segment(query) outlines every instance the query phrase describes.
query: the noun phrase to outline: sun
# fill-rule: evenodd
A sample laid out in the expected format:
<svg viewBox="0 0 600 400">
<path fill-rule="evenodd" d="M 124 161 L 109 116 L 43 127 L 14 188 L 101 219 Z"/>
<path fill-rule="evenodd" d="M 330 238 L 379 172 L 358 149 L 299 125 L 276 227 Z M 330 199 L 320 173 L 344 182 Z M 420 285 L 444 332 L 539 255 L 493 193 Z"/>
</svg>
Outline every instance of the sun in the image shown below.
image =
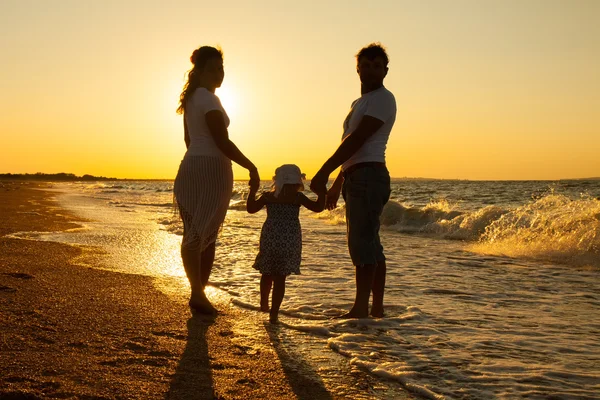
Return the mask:
<svg viewBox="0 0 600 400">
<path fill-rule="evenodd" d="M 225 111 L 230 118 L 234 118 L 237 114 L 238 108 L 238 100 L 235 91 L 226 85 L 224 85 L 217 89 L 215 93 L 219 98 L 222 104 Z"/>
</svg>

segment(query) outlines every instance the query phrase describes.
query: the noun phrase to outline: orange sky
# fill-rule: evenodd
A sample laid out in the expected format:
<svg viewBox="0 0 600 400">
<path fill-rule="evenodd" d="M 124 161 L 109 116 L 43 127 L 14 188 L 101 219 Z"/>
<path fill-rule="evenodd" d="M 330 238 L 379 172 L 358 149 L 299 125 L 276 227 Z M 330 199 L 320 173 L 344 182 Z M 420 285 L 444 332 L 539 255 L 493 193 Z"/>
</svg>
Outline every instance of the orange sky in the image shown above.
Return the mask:
<svg viewBox="0 0 600 400">
<path fill-rule="evenodd" d="M 202 44 L 219 45 L 224 49 L 226 74 L 223 88 L 217 91 L 231 117 L 230 137 L 257 165 L 264 180 L 282 163 L 297 163 L 311 177 L 339 143 L 344 119 L 352 101 L 361 94 L 353 54 L 370 42 L 381 41 L 390 53 L 390 71 L 385 84 L 396 96 L 399 111 L 386 154 L 391 176 L 473 179 L 550 179 L 600 176 L 600 24 L 600 2 L 592 0 L 415 1 L 379 1 L 376 8 L 357 1 L 260 2 L 226 1 L 209 6 L 195 0 L 174 4 L 108 0 L 102 2 L 10 0 L 0 3 L 0 116 L 1 151 L 0 173 L 66 172 L 126 178 L 173 178 L 185 150 L 181 118 L 175 111 L 192 50 Z M 246 178 L 244 171 L 236 167 L 236 178 Z"/>
</svg>

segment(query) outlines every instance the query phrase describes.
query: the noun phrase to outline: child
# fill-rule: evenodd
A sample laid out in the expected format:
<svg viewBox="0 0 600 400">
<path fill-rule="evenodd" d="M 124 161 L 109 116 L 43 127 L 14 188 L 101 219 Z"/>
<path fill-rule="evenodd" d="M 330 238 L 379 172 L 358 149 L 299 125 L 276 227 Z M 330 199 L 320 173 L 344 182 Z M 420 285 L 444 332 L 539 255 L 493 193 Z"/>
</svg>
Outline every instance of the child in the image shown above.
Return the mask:
<svg viewBox="0 0 600 400">
<path fill-rule="evenodd" d="M 305 176 L 295 164 L 287 164 L 277 167 L 274 178 L 274 191 L 264 193 L 257 199 L 255 198 L 257 187 L 251 187 L 247 202 L 247 212 L 256 213 L 266 205 L 267 211 L 267 218 L 262 228 L 260 240 L 260 248 L 253 267 L 261 272 L 260 291 L 260 303 L 261 311 L 265 312 L 269 311 L 269 294 L 273 285 L 272 305 L 270 311 L 270 322 L 275 324 L 278 320 L 278 314 L 285 292 L 285 281 L 287 276 L 293 273 L 300 274 L 302 242 L 301 228 L 299 218 L 299 210 L 301 205 L 312 211 L 322 212 L 325 205 L 326 193 L 319 193 L 317 201 L 310 200 L 301 192 L 304 188 L 303 180 Z"/>
</svg>

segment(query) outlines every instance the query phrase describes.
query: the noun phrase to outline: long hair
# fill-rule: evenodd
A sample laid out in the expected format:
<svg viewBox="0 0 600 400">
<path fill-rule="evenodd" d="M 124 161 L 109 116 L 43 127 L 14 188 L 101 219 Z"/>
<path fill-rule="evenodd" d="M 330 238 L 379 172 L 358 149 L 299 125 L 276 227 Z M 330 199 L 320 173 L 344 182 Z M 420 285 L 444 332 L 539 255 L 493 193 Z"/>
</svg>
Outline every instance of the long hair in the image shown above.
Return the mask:
<svg viewBox="0 0 600 400">
<path fill-rule="evenodd" d="M 180 95 L 180 102 L 176 112 L 182 115 L 185 111 L 185 107 L 188 99 L 199 86 L 200 74 L 208 60 L 215 58 L 223 59 L 223 53 L 221 49 L 209 46 L 203 46 L 193 51 L 190 60 L 194 66 L 187 73 L 187 80 Z"/>
</svg>

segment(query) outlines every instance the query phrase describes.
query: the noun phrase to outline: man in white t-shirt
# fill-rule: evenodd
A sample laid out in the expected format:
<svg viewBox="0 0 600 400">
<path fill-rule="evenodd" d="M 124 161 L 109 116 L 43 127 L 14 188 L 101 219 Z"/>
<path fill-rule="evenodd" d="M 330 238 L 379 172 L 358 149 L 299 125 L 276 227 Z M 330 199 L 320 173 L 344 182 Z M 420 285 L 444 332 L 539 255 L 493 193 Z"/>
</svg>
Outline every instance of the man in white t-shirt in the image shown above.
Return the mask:
<svg viewBox="0 0 600 400">
<path fill-rule="evenodd" d="M 324 164 L 311 181 L 310 188 L 318 194 L 326 191 L 326 185 L 330 174 L 341 165 L 340 173 L 327 193 L 327 209 L 334 209 L 342 192 L 346 205 L 346 216 L 348 247 L 356 272 L 356 297 L 352 309 L 341 317 L 350 318 L 363 318 L 369 316 L 369 299 L 372 291 L 373 302 L 370 314 L 375 317 L 383 317 L 383 301 L 386 273 L 386 262 L 379 236 L 379 218 L 390 195 L 390 177 L 385 162 L 385 151 L 388 139 L 396 117 L 396 103 L 393 94 L 383 86 L 383 81 L 388 71 L 388 57 L 384 48 L 378 44 L 372 44 L 360 50 L 357 56 L 357 70 L 361 83 L 361 97 L 353 102 L 350 112 L 344 122 L 344 131 L 341 144 L 335 152 Z"/>
</svg>

